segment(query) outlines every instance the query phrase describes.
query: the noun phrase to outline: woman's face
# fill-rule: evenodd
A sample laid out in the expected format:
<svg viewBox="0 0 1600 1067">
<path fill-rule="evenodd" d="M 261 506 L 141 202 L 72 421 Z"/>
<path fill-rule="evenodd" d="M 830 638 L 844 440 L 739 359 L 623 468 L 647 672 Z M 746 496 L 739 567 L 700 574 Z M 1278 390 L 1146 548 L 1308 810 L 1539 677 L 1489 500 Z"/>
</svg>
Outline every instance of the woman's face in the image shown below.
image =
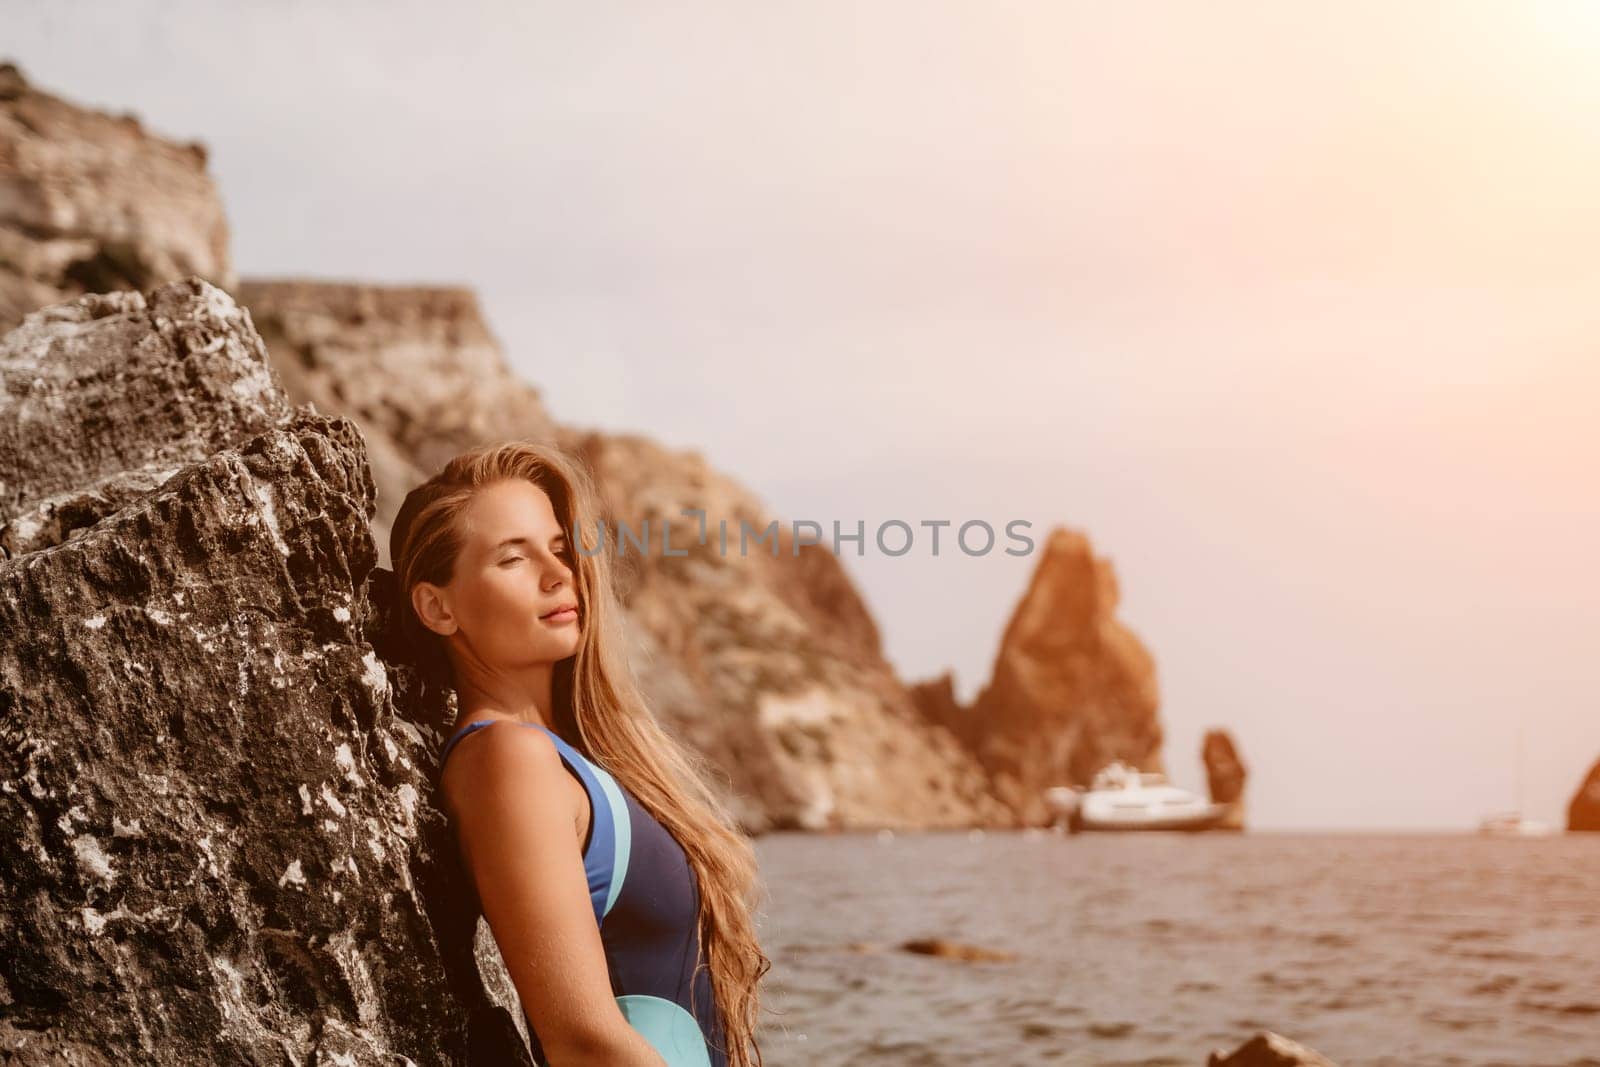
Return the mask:
<svg viewBox="0 0 1600 1067">
<path fill-rule="evenodd" d="M 489 668 L 510 670 L 562 660 L 575 654 L 579 645 L 581 608 L 573 581 L 575 559 L 548 495 L 534 483 L 518 478 L 480 488 L 464 511 L 464 543 L 449 586 L 437 587 L 450 622 L 457 628 L 448 635 L 467 644 L 471 654 Z"/>
</svg>

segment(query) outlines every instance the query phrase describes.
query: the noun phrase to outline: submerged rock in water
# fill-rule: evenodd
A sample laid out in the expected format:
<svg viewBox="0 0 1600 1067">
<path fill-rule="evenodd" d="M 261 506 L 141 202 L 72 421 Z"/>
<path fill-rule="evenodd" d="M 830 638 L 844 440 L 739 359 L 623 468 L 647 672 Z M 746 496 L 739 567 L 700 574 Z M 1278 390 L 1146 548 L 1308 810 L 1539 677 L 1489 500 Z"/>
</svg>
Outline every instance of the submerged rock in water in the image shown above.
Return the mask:
<svg viewBox="0 0 1600 1067">
<path fill-rule="evenodd" d="M 1575 832 L 1600 832 L 1600 761 L 1591 768 L 1587 777 L 1569 803 L 1567 819 L 1567 830 Z"/>
<path fill-rule="evenodd" d="M 1229 1054 L 1217 1050 L 1208 1057 L 1207 1067 L 1338 1067 L 1332 1061 L 1296 1042 L 1269 1031 L 1261 1031 Z"/>
<path fill-rule="evenodd" d="M 925 938 L 905 941 L 899 946 L 903 951 L 943 958 L 973 961 L 1011 961 L 1017 958 L 1012 952 L 952 941 L 942 938 Z"/>
<path fill-rule="evenodd" d="M 246 316 L 221 290 L 192 278 L 148 293 L 92 297 L 40 312 L 0 342 L 0 534 L 14 555 L 0 562 L 0 821 L 9 829 L 0 842 L 0 1049 L 9 1063 L 460 1063 L 472 1033 L 517 1063 L 515 1021 L 472 952 L 478 914 L 464 899 L 444 818 L 428 802 L 437 734 L 397 716 L 391 680 L 366 638 L 374 488 L 360 436 L 352 422 L 286 406 Z"/>
</svg>

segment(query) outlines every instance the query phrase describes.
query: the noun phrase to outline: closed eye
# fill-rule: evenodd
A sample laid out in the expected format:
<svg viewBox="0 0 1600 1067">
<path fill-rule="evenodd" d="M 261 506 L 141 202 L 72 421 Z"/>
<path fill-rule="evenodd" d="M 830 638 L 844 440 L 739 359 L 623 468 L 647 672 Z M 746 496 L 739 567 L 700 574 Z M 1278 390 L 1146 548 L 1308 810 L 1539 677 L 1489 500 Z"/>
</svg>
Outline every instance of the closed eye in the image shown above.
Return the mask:
<svg viewBox="0 0 1600 1067">
<path fill-rule="evenodd" d="M 502 566 L 522 560 L 524 558 L 520 556 L 512 556 L 502 561 L 499 565 Z"/>
</svg>

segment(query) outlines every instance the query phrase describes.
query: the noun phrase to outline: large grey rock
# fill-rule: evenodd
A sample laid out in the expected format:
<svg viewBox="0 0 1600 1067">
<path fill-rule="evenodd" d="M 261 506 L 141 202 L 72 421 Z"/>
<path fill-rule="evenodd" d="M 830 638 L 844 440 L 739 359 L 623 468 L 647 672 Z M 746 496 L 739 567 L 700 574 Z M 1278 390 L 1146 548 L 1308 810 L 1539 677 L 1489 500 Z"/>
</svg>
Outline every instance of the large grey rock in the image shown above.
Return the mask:
<svg viewBox="0 0 1600 1067">
<path fill-rule="evenodd" d="M 33 313 L 0 345 L 0 556 L 16 555 L 55 544 L 148 491 L 186 464 L 281 423 L 290 410 L 273 380 L 266 353 L 245 312 L 220 290 L 197 280 L 155 290 L 148 301 L 138 291 L 93 295 Z"/>
<path fill-rule="evenodd" d="M 492 1061 L 517 1063 L 518 1040 L 497 959 L 473 954 L 483 935 L 440 814 L 429 804 L 438 731 L 397 716 L 394 686 L 366 636 L 375 621 L 365 587 L 377 555 L 368 525 L 375 493 L 359 433 L 350 421 L 286 407 L 246 317 L 221 290 L 193 278 L 149 293 L 89 298 L 42 312 L 0 343 L 2 524 L 18 551 L 0 564 L 0 870 L 0 1047 L 10 1063 L 461 1063 L 472 1040 L 494 1049 Z M 118 486 L 42 534 L 41 504 L 113 482 Z M 115 481 L 119 461 L 143 481 Z"/>
</svg>

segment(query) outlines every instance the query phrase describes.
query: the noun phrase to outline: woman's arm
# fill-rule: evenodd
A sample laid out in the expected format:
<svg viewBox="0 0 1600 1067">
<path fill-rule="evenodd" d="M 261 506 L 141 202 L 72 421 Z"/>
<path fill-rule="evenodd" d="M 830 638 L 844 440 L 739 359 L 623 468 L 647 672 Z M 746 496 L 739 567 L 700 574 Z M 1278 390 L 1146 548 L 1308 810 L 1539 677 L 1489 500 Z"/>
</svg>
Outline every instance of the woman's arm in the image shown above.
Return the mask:
<svg viewBox="0 0 1600 1067">
<path fill-rule="evenodd" d="M 629 1024 L 615 1001 L 576 833 L 578 815 L 559 752 L 542 730 L 490 727 L 473 744 L 460 744 L 441 784 L 454 819 L 463 857 L 476 885 L 483 911 L 519 996 L 536 1022 L 540 1042 L 552 1067 L 600 1063 L 622 1067 L 667 1067 L 659 1053 Z"/>
</svg>

